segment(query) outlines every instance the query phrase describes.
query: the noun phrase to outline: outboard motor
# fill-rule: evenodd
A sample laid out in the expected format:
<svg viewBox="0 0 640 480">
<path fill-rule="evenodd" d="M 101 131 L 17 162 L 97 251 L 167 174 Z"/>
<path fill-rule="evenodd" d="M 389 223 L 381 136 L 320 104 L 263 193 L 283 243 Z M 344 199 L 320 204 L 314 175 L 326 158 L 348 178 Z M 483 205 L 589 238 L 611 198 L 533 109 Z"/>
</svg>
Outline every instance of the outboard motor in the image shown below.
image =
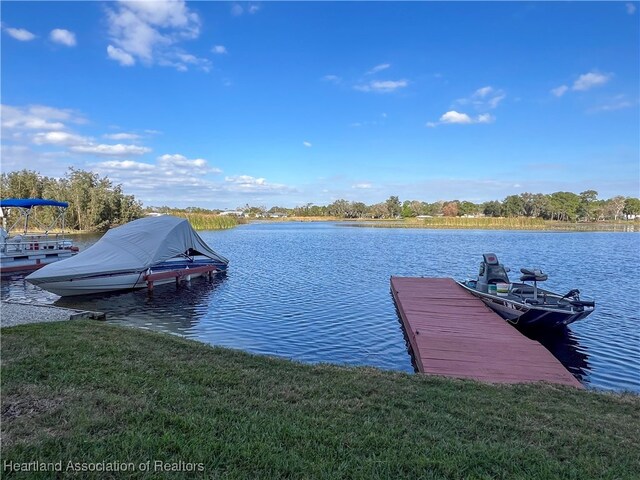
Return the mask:
<svg viewBox="0 0 640 480">
<path fill-rule="evenodd" d="M 492 253 L 487 253 L 483 255 L 483 260 L 480 265 L 480 269 L 476 285 L 476 289 L 481 292 L 488 293 L 488 284 L 506 283 L 510 283 L 507 273 L 509 271 L 501 264 L 499 262 L 496 255 Z"/>
</svg>

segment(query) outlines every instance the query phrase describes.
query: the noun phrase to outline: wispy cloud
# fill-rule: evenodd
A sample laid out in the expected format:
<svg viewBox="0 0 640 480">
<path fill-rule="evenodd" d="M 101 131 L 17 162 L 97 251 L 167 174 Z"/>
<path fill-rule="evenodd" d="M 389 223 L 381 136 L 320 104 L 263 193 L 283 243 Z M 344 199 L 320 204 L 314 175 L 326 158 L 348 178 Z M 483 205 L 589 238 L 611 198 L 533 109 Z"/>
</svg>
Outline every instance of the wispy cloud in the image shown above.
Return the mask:
<svg viewBox="0 0 640 480">
<path fill-rule="evenodd" d="M 18 107 L 6 105 L 1 105 L 0 108 L 3 129 L 49 130 L 62 130 L 66 128 L 66 123 L 70 123 L 79 124 L 86 123 L 86 119 L 79 113 L 70 109 L 60 109 L 42 105 L 32 105 L 24 107 Z"/>
<path fill-rule="evenodd" d="M 364 92 L 386 93 L 390 93 L 395 91 L 399 89 L 407 87 L 409 83 L 407 80 L 401 79 L 403 80 L 381 80 L 371 81 L 367 83 L 363 84 L 358 84 L 354 86 L 354 89 Z"/>
<path fill-rule="evenodd" d="M 633 15 L 636 11 L 636 6 L 632 3 L 630 2 L 625 4 L 626 10 L 629 15 Z"/>
<path fill-rule="evenodd" d="M 557 97 L 560 97 L 569 91 L 586 91 L 605 84 L 612 78 L 613 74 L 604 74 L 597 72 L 589 72 L 579 76 L 574 82 L 572 86 L 562 85 L 551 90 L 551 93 Z"/>
<path fill-rule="evenodd" d="M 167 66 L 183 71 L 193 66 L 209 71 L 211 61 L 187 53 L 178 46 L 182 41 L 196 39 L 200 34 L 200 17 L 189 9 L 184 0 L 164 1 L 120 1 L 112 8 L 107 8 L 107 21 L 111 44 L 107 46 L 107 56 L 124 66 L 131 66 L 138 62 L 148 66 L 154 65 Z"/>
<path fill-rule="evenodd" d="M 3 30 L 14 39 L 25 42 L 26 41 L 30 41 L 36 38 L 36 35 L 25 29 L 18 28 L 4 27 L 3 25 Z"/>
<path fill-rule="evenodd" d="M 207 175 L 211 174 L 216 175 L 222 172 L 219 168 L 211 167 L 205 159 L 189 159 L 181 154 L 166 154 L 156 158 L 155 162 L 136 161 L 128 159 L 120 160 L 108 160 L 90 164 L 91 169 L 99 174 L 106 175 L 115 182 L 121 184 L 129 191 L 139 196 L 146 201 L 161 201 L 163 205 L 167 203 L 166 193 L 168 189 L 178 197 L 182 199 L 197 192 L 197 196 L 203 201 L 213 193 L 223 191 L 222 184 L 208 179 Z"/>
<path fill-rule="evenodd" d="M 495 118 L 491 115 L 487 113 L 478 115 L 475 117 L 471 117 L 470 115 L 453 110 L 445 113 L 441 116 L 437 122 L 429 122 L 425 125 L 429 127 L 434 127 L 445 124 L 485 124 L 494 122 Z"/>
<path fill-rule="evenodd" d="M 216 54 L 227 54 L 228 52 L 225 46 L 221 45 L 216 45 L 212 48 L 212 52 Z"/>
<path fill-rule="evenodd" d="M 612 111 L 620 110 L 633 107 L 638 105 L 638 100 L 634 101 L 630 100 L 624 95 L 618 95 L 609 99 L 607 102 L 594 107 L 588 110 L 589 113 L 605 112 Z"/>
<path fill-rule="evenodd" d="M 387 63 L 383 63 L 385 64 L 381 64 L 377 65 L 365 73 L 367 75 L 372 75 L 384 70 L 388 69 L 391 65 Z"/>
<path fill-rule="evenodd" d="M 337 84 L 341 83 L 342 79 L 342 78 L 336 75 L 330 74 L 328 75 L 326 75 L 321 78 L 322 81 L 329 82 L 336 84 Z"/>
<path fill-rule="evenodd" d="M 551 93 L 557 97 L 560 97 L 564 95 L 569 89 L 569 87 L 565 85 L 561 85 L 561 86 L 555 88 L 551 90 Z"/>
<path fill-rule="evenodd" d="M 112 140 L 136 140 L 142 138 L 139 134 L 123 132 L 119 132 L 121 133 L 108 134 L 104 134 L 103 137 Z"/>
<path fill-rule="evenodd" d="M 495 109 L 506 97 L 506 93 L 500 89 L 496 89 L 491 86 L 486 86 L 478 89 L 468 97 L 458 99 L 453 103 L 456 105 L 472 105 L 478 110 L 482 111 L 483 110 Z"/>
<path fill-rule="evenodd" d="M 101 144 L 87 143 L 89 144 L 74 145 L 69 148 L 70 151 L 76 153 L 89 154 L 101 156 L 118 156 L 141 155 L 151 152 L 150 148 L 137 145 L 121 144 Z"/>
<path fill-rule="evenodd" d="M 225 184 L 224 189 L 232 192 L 255 193 L 272 193 L 281 194 L 293 191 L 292 188 L 282 184 L 274 184 L 270 183 L 264 178 L 258 178 L 247 175 L 238 175 L 236 176 L 229 176 L 225 177 Z"/>
<path fill-rule="evenodd" d="M 223 172 L 218 168 L 210 167 L 205 159 L 200 158 L 196 159 L 189 159 L 183 155 L 179 154 L 165 154 L 157 158 L 158 165 L 167 172 L 183 175 L 190 174 L 194 174 L 203 175 L 209 173 L 213 173 L 217 174 Z"/>
<path fill-rule="evenodd" d="M 252 15 L 257 13 L 261 8 L 259 4 L 255 3 L 251 3 L 244 6 L 239 3 L 233 3 L 231 7 L 231 14 L 234 16 L 242 16 L 245 12 Z"/>
<path fill-rule="evenodd" d="M 312 147 L 312 144 L 311 143 L 307 141 L 303 141 L 303 145 L 308 148 Z"/>
<path fill-rule="evenodd" d="M 75 33 L 65 29 L 55 29 L 50 32 L 49 37 L 51 41 L 63 45 L 71 47 L 77 45 Z"/>
<path fill-rule="evenodd" d="M 364 183 L 359 183 L 352 185 L 352 188 L 357 189 L 370 189 L 374 186 L 372 184 L 367 182 L 362 182 Z"/>
</svg>

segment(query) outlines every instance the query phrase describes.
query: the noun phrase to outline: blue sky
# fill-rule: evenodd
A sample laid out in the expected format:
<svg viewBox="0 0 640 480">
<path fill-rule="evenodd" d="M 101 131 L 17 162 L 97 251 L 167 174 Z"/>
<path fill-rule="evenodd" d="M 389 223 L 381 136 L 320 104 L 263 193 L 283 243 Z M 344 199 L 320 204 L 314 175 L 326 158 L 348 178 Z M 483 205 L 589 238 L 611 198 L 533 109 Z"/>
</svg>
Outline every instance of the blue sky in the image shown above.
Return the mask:
<svg viewBox="0 0 640 480">
<path fill-rule="evenodd" d="M 231 209 L 243 204 L 289 207 L 306 203 L 327 204 L 339 198 L 375 203 L 392 196 L 429 201 L 457 199 L 479 202 L 518 193 L 597 190 L 601 198 L 640 195 L 640 2 L 509 3 L 505 2 L 342 2 L 171 2 L 2 2 L 2 172 L 28 168 L 49 176 L 62 176 L 70 165 L 105 175 L 148 205 L 195 206 Z"/>
</svg>

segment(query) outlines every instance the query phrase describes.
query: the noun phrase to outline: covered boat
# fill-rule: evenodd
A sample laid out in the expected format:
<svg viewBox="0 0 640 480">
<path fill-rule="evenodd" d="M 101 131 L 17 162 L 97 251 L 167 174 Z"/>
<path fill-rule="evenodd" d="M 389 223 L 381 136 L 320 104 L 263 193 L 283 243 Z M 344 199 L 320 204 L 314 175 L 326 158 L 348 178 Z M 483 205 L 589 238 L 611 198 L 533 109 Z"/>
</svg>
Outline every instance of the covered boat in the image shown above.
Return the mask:
<svg viewBox="0 0 640 480">
<path fill-rule="evenodd" d="M 508 276 L 509 269 L 500 264 L 495 253 L 483 254 L 483 260 L 480 265 L 480 270 L 476 280 L 468 280 L 457 282 L 464 288 L 481 299 L 488 306 L 502 317 L 515 325 L 524 327 L 547 328 L 567 325 L 573 322 L 584 318 L 595 310 L 595 301 L 580 299 L 580 290 L 574 289 L 563 295 L 552 292 L 538 287 L 538 282 L 547 281 L 548 275 L 537 269 L 522 268 L 520 282 L 511 282 Z"/>
<path fill-rule="evenodd" d="M 152 282 L 158 284 L 172 282 L 188 273 L 189 277 L 225 271 L 229 261 L 211 249 L 194 230 L 186 219 L 163 215 L 139 219 L 108 231 L 100 240 L 80 254 L 66 260 L 49 265 L 27 276 L 25 280 L 46 290 L 61 296 L 68 296 L 99 293 L 120 290 L 140 288 L 147 286 Z"/>
<path fill-rule="evenodd" d="M 78 250 L 69 239 L 65 238 L 65 225 L 64 220 L 67 203 L 54 200 L 35 198 L 19 199 L 0 199 L 0 216 L 2 220 L 2 226 L 0 230 L 0 270 L 2 274 L 7 274 L 33 271 L 53 262 L 69 258 L 74 255 Z M 50 207 L 58 211 L 50 225 L 43 225 L 32 216 L 35 207 Z M 13 216 L 13 225 L 8 225 L 8 220 Z M 60 230 L 60 233 L 50 233 L 54 228 Z M 18 214 L 8 215 L 12 210 Z"/>
</svg>

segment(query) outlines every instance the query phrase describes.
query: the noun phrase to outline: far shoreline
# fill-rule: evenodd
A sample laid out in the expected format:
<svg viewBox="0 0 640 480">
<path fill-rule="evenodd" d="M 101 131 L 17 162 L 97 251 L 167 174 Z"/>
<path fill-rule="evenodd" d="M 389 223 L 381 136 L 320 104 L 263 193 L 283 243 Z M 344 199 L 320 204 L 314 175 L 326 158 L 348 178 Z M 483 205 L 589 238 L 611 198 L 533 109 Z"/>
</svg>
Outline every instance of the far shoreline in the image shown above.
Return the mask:
<svg viewBox="0 0 640 480">
<path fill-rule="evenodd" d="M 367 228 L 406 228 L 444 230 L 462 229 L 469 230 L 493 230 L 583 232 L 615 232 L 636 233 L 640 232 L 640 220 L 627 220 L 600 222 L 568 222 L 534 219 L 523 217 L 508 218 L 504 217 L 478 217 L 474 218 L 456 217 L 407 218 L 389 219 L 354 218 L 288 216 L 290 217 L 266 218 L 252 218 L 246 219 L 251 223 L 323 222 L 338 223 L 348 226 Z"/>
</svg>

